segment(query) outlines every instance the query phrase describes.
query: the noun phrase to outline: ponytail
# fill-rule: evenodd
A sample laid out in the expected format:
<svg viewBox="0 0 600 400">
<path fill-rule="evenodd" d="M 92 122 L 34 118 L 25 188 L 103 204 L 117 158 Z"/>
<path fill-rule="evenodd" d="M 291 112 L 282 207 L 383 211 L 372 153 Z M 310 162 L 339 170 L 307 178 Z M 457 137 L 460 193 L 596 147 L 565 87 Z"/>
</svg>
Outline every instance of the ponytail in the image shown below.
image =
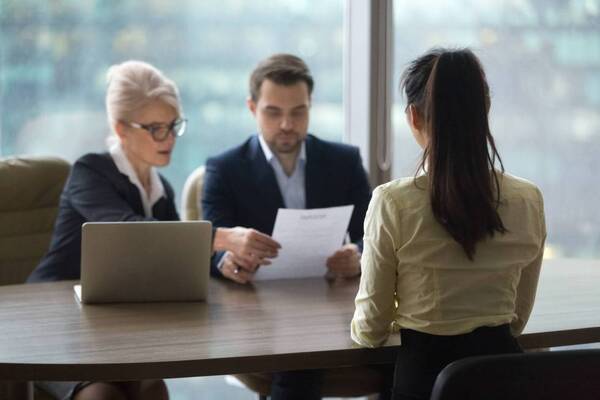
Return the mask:
<svg viewBox="0 0 600 400">
<path fill-rule="evenodd" d="M 494 166 L 497 159 L 503 174 L 504 168 L 488 126 L 489 91 L 484 72 L 476 56 L 469 50 L 434 50 L 413 62 L 403 77 L 403 86 L 409 105 L 414 105 L 424 121 L 424 129 L 428 138 L 428 143 L 417 171 L 426 170 L 429 180 L 430 201 L 434 217 L 462 247 L 470 261 L 474 258 L 476 243 L 488 236 L 493 236 L 495 232 L 505 233 L 506 229 L 497 211 L 500 197 L 500 185 Z"/>
</svg>

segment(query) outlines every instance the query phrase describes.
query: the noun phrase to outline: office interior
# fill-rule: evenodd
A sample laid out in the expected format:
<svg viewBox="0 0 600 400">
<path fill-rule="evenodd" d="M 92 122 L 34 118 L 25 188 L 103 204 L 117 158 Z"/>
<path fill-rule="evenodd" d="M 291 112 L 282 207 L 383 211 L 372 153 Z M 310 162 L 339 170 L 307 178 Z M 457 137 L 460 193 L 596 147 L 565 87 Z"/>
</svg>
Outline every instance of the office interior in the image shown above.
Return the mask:
<svg viewBox="0 0 600 400">
<path fill-rule="evenodd" d="M 187 177 L 211 156 L 237 144 L 255 132 L 255 124 L 246 107 L 249 73 L 258 61 L 277 51 L 300 55 L 312 69 L 316 84 L 312 100 L 309 132 L 325 139 L 358 145 L 373 187 L 399 177 L 413 176 L 420 154 L 405 121 L 405 103 L 399 91 L 400 73 L 408 62 L 432 47 L 469 47 L 479 56 L 486 70 L 492 93 L 491 128 L 507 171 L 535 182 L 544 193 L 548 233 L 544 258 L 600 260 L 600 214 L 597 209 L 599 185 L 596 165 L 600 151 L 600 0 L 522 0 L 518 1 L 424 0 L 281 0 L 271 1 L 209 0 L 205 1 L 131 0 L 108 2 L 96 0 L 72 1 L 0 0 L 0 158 L 21 155 L 52 155 L 71 163 L 84 153 L 104 151 L 109 130 L 104 111 L 105 73 L 109 65 L 130 59 L 144 60 L 158 67 L 179 84 L 188 130 L 178 141 L 171 165 L 161 171 L 176 189 L 178 206 L 182 203 L 181 192 Z M 166 380 L 173 400 L 204 398 L 255 399 L 254 394 L 221 376 Z"/>
</svg>

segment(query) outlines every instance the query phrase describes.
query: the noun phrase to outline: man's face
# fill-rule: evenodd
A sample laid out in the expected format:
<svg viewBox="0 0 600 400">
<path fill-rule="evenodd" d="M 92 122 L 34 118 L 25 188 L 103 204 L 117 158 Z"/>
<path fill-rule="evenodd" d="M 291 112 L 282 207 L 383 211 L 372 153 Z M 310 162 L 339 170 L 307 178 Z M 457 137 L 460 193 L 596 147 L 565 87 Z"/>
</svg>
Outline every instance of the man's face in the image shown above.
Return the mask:
<svg viewBox="0 0 600 400">
<path fill-rule="evenodd" d="M 309 120 L 310 97 L 307 84 L 303 81 L 290 85 L 280 85 L 266 79 L 261 86 L 258 101 L 248 99 L 248 107 L 256 118 L 259 131 L 270 148 L 276 155 L 297 153 L 301 147 L 302 141 L 306 138 Z"/>
</svg>

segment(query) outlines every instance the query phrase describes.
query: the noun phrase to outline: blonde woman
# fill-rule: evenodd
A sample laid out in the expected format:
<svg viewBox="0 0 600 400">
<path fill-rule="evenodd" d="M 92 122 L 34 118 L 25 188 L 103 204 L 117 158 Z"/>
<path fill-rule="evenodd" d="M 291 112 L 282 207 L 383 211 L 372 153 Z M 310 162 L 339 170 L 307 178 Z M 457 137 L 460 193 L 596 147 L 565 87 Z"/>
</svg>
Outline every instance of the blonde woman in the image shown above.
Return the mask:
<svg viewBox="0 0 600 400">
<path fill-rule="evenodd" d="M 128 61 L 109 68 L 106 101 L 108 121 L 114 136 L 108 152 L 86 154 L 75 162 L 62 194 L 57 218 L 49 251 L 29 277 L 28 282 L 80 279 L 81 227 L 83 223 L 93 221 L 107 221 L 178 220 L 173 190 L 168 181 L 157 172 L 157 168 L 169 165 L 177 137 L 185 133 L 186 121 L 183 117 L 178 90 L 174 82 L 153 66 L 139 61 Z M 37 384 L 58 399 L 168 399 L 166 387 L 162 380 L 149 381 L 112 383 L 88 382 L 70 383 L 47 382 Z M 227 250 L 250 262 L 261 262 L 263 258 L 277 256 L 277 244 L 268 237 L 252 230 L 237 227 L 216 229 L 213 233 L 213 248 L 217 251 Z"/>
</svg>

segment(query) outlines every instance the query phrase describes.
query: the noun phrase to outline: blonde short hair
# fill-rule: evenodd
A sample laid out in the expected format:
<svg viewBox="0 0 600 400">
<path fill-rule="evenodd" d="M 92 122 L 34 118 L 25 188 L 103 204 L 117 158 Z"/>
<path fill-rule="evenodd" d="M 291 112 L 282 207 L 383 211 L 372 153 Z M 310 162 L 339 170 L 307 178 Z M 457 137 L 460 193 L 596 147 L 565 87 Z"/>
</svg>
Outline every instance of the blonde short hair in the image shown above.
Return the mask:
<svg viewBox="0 0 600 400">
<path fill-rule="evenodd" d="M 178 116 L 182 116 L 182 109 L 178 90 L 176 84 L 165 76 L 160 70 L 145 62 L 139 61 L 127 61 L 112 66 L 108 69 L 107 78 L 106 108 L 109 122 L 112 130 L 117 121 L 126 121 L 130 119 L 133 112 L 142 108 L 153 100 L 160 100 L 174 108 Z"/>
</svg>

